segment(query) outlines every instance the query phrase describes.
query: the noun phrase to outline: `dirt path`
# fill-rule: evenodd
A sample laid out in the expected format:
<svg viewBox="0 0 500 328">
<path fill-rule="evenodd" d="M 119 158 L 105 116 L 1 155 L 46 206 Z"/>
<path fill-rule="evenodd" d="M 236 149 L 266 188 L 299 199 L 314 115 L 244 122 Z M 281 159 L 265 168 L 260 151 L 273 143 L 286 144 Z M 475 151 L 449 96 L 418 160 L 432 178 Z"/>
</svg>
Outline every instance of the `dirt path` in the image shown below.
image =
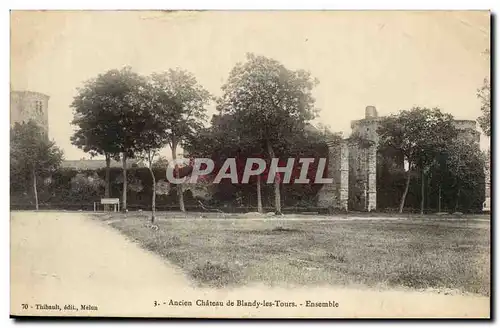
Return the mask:
<svg viewBox="0 0 500 328">
<path fill-rule="evenodd" d="M 11 315 L 42 315 L 161 316 L 250 317 L 256 316 L 271 317 L 430 317 L 489 317 L 489 297 L 448 295 L 410 291 L 382 291 L 331 287 L 297 288 L 272 288 L 261 286 L 215 290 L 194 288 L 189 281 L 178 269 L 139 247 L 102 222 L 98 222 L 81 213 L 33 212 L 12 212 L 11 217 Z M 314 302 L 337 302 L 339 307 L 305 307 L 307 300 Z M 196 300 L 217 302 L 222 302 L 225 306 L 196 306 Z M 260 306 L 236 306 L 238 300 L 257 301 Z M 48 310 L 37 309 L 37 304 L 58 305 L 60 309 Z M 191 302 L 192 306 L 179 306 L 169 305 L 170 300 Z M 295 307 L 279 307 L 275 305 L 296 302 Z M 82 305 L 96 306 L 98 310 L 82 310 Z M 74 305 L 78 310 L 64 310 L 65 305 Z M 226 301 L 234 301 L 234 306 L 227 306 Z M 261 306 L 264 301 L 273 306 Z M 27 304 L 29 309 L 23 309 L 22 304 Z M 154 305 L 155 300 L 160 306 Z"/>
</svg>

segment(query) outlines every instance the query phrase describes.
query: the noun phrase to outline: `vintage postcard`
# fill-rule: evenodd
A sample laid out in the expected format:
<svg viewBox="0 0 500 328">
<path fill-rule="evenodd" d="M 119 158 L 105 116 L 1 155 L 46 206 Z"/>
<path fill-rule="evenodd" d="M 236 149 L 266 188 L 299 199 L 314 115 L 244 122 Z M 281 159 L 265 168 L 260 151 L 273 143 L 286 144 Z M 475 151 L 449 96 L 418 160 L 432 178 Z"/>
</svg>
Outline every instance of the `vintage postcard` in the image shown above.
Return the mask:
<svg viewBox="0 0 500 328">
<path fill-rule="evenodd" d="M 490 11 L 53 11 L 11 11 L 10 154 L 10 316 L 197 318 L 490 318 L 491 277 L 490 170 Z"/>
</svg>

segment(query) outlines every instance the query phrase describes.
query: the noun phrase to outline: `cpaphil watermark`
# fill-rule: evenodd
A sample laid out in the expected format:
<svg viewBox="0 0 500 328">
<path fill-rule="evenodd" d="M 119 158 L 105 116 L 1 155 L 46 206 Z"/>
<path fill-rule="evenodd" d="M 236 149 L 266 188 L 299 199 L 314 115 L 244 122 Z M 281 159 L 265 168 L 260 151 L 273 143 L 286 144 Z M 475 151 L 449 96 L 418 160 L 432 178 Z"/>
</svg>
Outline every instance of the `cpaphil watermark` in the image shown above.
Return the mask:
<svg viewBox="0 0 500 328">
<path fill-rule="evenodd" d="M 315 175 L 312 181 L 308 177 L 311 164 L 316 162 L 316 158 L 299 158 L 297 161 L 294 157 L 288 159 L 285 166 L 279 166 L 279 158 L 272 159 L 268 168 L 265 159 L 259 158 L 247 158 L 245 164 L 240 180 L 236 158 L 227 158 L 216 174 L 212 182 L 216 184 L 220 183 L 222 179 L 230 179 L 231 183 L 237 184 L 241 183 L 245 184 L 249 183 L 251 177 L 260 175 L 267 171 L 267 178 L 266 183 L 273 183 L 278 176 L 282 173 L 284 177 L 279 181 L 286 184 L 307 184 L 311 183 L 320 184 L 326 184 L 333 183 L 333 178 L 324 178 L 327 162 L 326 158 L 319 158 L 318 161 Z M 167 181 L 173 184 L 197 183 L 199 178 L 212 174 L 215 168 L 215 164 L 213 160 L 209 158 L 197 158 L 190 160 L 181 158 L 169 162 L 166 173 Z M 180 178 L 174 175 L 175 167 L 183 166 L 192 164 L 193 169 L 190 176 Z M 296 161 L 300 166 L 300 173 L 295 175 L 292 182 L 292 177 L 296 171 Z"/>
</svg>

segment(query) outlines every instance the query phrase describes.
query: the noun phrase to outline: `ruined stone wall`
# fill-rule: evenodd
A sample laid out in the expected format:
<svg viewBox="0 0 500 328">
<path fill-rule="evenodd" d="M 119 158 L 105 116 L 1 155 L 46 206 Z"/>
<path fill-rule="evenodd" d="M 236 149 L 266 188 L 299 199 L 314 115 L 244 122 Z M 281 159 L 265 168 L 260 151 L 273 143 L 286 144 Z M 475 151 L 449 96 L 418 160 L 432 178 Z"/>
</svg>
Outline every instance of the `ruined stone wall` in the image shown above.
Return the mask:
<svg viewBox="0 0 500 328">
<path fill-rule="evenodd" d="M 327 164 L 328 168 L 326 177 L 334 179 L 332 184 L 328 183 L 323 185 L 318 194 L 318 207 L 326 208 L 347 210 L 348 200 L 348 187 L 349 189 L 348 180 L 348 176 L 349 164 L 348 159 L 349 149 L 345 141 L 337 142 L 327 141 L 329 152 Z"/>
<path fill-rule="evenodd" d="M 491 173 L 490 169 L 491 161 L 491 155 L 489 151 L 488 152 L 488 156 L 485 162 L 485 201 L 490 203 L 488 204 L 491 208 L 491 185 L 490 187 L 491 181 Z"/>
<path fill-rule="evenodd" d="M 356 137 L 349 145 L 349 209 L 357 211 L 368 211 L 375 210 L 377 206 L 377 188 L 376 184 L 377 168 L 377 146 L 379 138 L 377 131 L 379 124 L 379 120 L 375 106 L 367 106 L 364 119 L 353 121 L 351 124 L 352 132 L 352 136 Z M 366 143 L 361 140 L 366 140 Z"/>
<path fill-rule="evenodd" d="M 362 210 L 365 208 L 366 200 L 367 176 L 366 174 L 367 170 L 367 163 L 366 159 L 367 157 L 365 149 L 360 148 L 357 144 L 350 144 L 349 147 L 349 202 L 348 202 L 350 210 Z"/>
<path fill-rule="evenodd" d="M 367 155 L 367 197 L 368 197 L 366 206 L 366 210 L 369 211 L 375 210 L 377 206 L 377 188 L 376 183 L 377 161 L 377 145 L 373 145 L 366 149 Z"/>
<path fill-rule="evenodd" d="M 343 141 L 340 146 L 340 174 L 339 197 L 339 207 L 347 211 L 348 209 L 349 185 L 349 149 L 347 141 Z"/>
</svg>

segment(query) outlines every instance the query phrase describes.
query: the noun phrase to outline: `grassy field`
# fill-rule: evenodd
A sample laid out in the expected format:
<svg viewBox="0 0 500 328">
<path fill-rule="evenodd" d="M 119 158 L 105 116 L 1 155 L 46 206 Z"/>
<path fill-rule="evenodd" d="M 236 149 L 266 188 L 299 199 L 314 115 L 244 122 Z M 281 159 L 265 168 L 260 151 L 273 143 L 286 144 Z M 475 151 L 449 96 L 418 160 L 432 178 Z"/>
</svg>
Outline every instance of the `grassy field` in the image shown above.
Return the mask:
<svg viewBox="0 0 500 328">
<path fill-rule="evenodd" d="M 300 285 L 361 285 L 379 288 L 407 287 L 418 289 L 434 288 L 441 291 L 471 293 L 490 295 L 490 222 L 463 219 L 457 220 L 434 219 L 390 220 L 377 219 L 351 220 L 250 220 L 235 215 L 233 219 L 216 220 L 208 218 L 199 220 L 191 219 L 158 220 L 155 227 L 151 227 L 146 215 L 128 213 L 126 218 L 119 214 L 111 216 L 98 216 L 102 219 L 112 219 L 110 225 L 141 245 L 182 268 L 194 281 L 205 286 L 236 286 L 260 282 L 269 285 L 295 286 Z"/>
</svg>

